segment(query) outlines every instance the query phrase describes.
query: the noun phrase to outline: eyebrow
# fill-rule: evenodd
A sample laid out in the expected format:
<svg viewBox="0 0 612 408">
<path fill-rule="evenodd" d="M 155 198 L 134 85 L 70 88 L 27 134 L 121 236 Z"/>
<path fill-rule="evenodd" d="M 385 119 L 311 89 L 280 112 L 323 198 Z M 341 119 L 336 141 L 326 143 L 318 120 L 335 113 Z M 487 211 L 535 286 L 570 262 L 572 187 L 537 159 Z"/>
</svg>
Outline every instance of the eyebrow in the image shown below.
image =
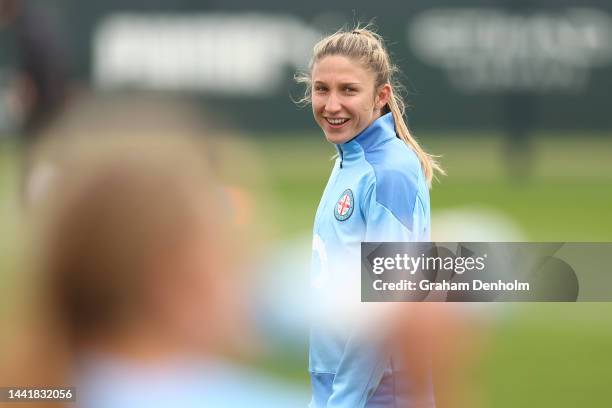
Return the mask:
<svg viewBox="0 0 612 408">
<path fill-rule="evenodd" d="M 338 85 L 343 86 L 360 85 L 362 84 L 359 82 L 344 82 L 346 83 L 341 83 Z M 320 84 L 327 85 L 327 83 L 323 81 L 318 80 L 313 82 L 315 83 L 313 84 Z"/>
</svg>

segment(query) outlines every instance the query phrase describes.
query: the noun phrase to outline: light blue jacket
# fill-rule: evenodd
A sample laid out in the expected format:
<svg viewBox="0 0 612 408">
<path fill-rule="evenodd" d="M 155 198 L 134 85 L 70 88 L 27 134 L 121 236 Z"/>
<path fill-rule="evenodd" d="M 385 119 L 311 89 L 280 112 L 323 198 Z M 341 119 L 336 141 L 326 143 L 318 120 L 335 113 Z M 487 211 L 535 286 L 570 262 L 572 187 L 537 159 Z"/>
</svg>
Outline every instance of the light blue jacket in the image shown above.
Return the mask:
<svg viewBox="0 0 612 408">
<path fill-rule="evenodd" d="M 365 337 L 360 335 L 345 314 L 351 314 L 350 308 L 345 310 L 343 298 L 359 303 L 360 261 L 360 242 L 411 241 L 428 241 L 430 237 L 430 208 L 428 187 L 418 158 L 413 150 L 396 135 L 392 113 L 382 116 L 349 142 L 337 146 L 338 156 L 317 210 L 314 227 L 312 271 L 311 278 L 313 308 L 315 317 L 311 329 L 309 361 L 313 394 L 310 408 L 325 408 L 394 407 L 398 405 L 392 360 Z"/>
<path fill-rule="evenodd" d="M 211 407 L 216 408 L 303 408 L 308 400 L 307 393 L 288 384 L 269 379 L 265 374 L 230 364 L 220 360 L 202 359 L 186 356 L 155 362 L 138 362 L 107 354 L 97 354 L 82 357 L 75 372 L 76 408 L 166 408 L 170 407 L 191 408 Z"/>
</svg>

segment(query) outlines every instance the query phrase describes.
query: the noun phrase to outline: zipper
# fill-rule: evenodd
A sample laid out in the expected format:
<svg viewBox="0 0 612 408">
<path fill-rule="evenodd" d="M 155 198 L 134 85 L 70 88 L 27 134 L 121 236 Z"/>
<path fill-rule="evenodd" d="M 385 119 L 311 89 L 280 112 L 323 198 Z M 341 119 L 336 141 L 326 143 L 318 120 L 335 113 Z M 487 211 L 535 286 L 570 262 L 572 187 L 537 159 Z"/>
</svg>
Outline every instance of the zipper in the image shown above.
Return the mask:
<svg viewBox="0 0 612 408">
<path fill-rule="evenodd" d="M 343 167 L 343 152 L 340 146 L 341 145 L 337 145 L 339 152 L 341 160 L 340 163 L 340 169 L 344 168 Z"/>
<path fill-rule="evenodd" d="M 332 194 L 336 191 L 336 187 L 341 174 L 339 169 L 337 172 L 334 166 L 334 171 L 328 180 L 328 184 L 325 189 L 322 197 L 320 202 L 324 203 L 322 208 L 318 208 L 315 215 L 314 232 L 319 234 L 321 220 L 325 218 L 325 214 L 329 214 L 330 208 L 333 212 L 333 208 L 329 207 L 335 205 Z"/>
</svg>

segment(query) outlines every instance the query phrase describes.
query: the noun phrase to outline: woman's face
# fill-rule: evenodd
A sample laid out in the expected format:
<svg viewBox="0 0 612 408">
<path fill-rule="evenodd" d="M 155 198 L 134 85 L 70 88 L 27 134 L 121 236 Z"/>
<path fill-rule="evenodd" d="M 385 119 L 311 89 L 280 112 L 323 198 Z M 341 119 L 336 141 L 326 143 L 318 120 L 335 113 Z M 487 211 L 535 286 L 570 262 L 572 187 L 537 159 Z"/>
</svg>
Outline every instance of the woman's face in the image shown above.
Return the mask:
<svg viewBox="0 0 612 408">
<path fill-rule="evenodd" d="M 327 56 L 315 63 L 312 70 L 312 106 L 315 119 L 318 124 L 323 130 L 328 141 L 335 144 L 342 144 L 352 139 L 379 117 L 382 108 L 388 101 L 390 93 L 390 85 L 385 85 L 376 91 L 374 74 L 355 61 L 346 57 L 334 55 L 335 56 Z"/>
</svg>

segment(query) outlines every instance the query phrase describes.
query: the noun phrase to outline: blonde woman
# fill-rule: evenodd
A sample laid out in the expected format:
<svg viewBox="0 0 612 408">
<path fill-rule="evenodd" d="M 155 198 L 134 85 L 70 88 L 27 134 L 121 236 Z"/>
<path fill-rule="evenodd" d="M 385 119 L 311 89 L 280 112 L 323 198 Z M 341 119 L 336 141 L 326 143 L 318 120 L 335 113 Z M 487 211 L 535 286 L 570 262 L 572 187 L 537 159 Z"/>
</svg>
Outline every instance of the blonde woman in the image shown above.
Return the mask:
<svg viewBox="0 0 612 408">
<path fill-rule="evenodd" d="M 355 315 L 361 314 L 353 306 L 359 303 L 359 271 L 360 243 L 366 241 L 428 241 L 430 236 L 430 217 L 429 188 L 435 171 L 442 171 L 433 157 L 424 151 L 410 133 L 404 119 L 404 105 L 394 81 L 396 67 L 392 65 L 382 38 L 370 29 L 360 27 L 347 31 L 340 31 L 325 38 L 315 45 L 309 71 L 296 79 L 307 86 L 303 101 L 311 104 L 314 117 L 328 141 L 335 145 L 338 155 L 317 211 L 314 225 L 312 283 L 316 318 L 312 325 L 310 347 L 310 369 L 313 394 L 310 407 L 314 408 L 335 407 L 386 407 L 409 406 L 429 407 L 434 405 L 431 385 L 419 390 L 411 390 L 410 379 L 401 378 L 406 371 L 396 368 L 391 356 L 378 347 L 371 325 L 366 326 L 355 324 Z"/>
</svg>

